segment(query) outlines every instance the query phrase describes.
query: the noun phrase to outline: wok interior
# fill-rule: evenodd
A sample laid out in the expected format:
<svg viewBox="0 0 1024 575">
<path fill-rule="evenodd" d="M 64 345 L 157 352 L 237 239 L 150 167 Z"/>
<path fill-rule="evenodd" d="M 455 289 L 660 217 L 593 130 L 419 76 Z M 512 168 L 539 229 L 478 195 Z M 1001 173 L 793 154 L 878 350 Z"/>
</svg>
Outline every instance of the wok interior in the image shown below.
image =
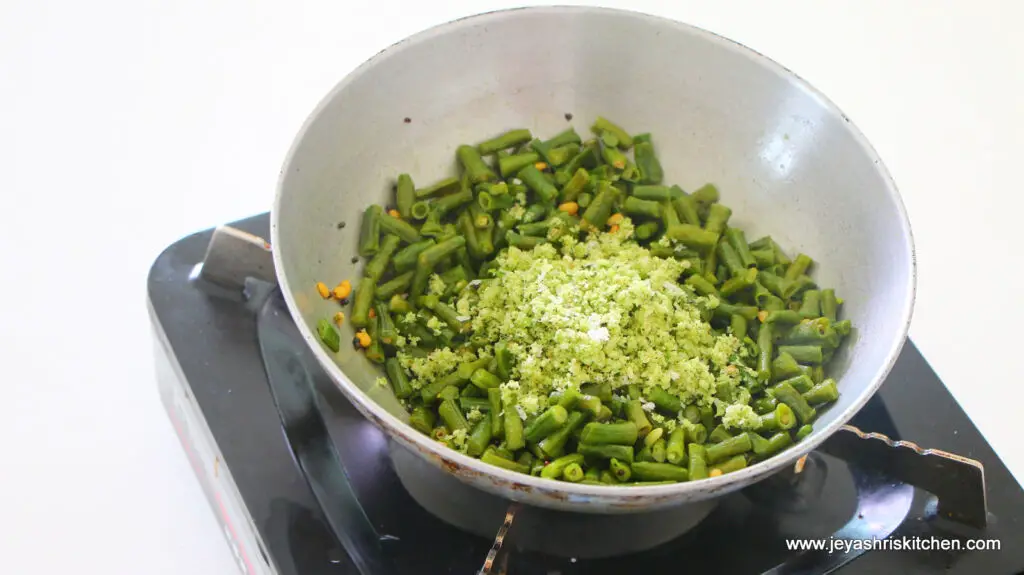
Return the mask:
<svg viewBox="0 0 1024 575">
<path fill-rule="evenodd" d="M 820 430 L 873 390 L 904 330 L 913 290 L 912 248 L 904 216 L 877 159 L 842 115 L 779 68 L 724 39 L 660 19 L 622 12 L 550 8 L 489 14 L 434 29 L 390 49 L 353 73 L 320 107 L 300 137 L 282 175 L 276 237 L 284 275 L 306 326 L 314 334 L 316 321 L 337 311 L 338 304 L 318 297 L 313 284 L 359 278 L 363 262 L 354 263 L 361 211 L 369 204 L 392 203 L 391 185 L 399 172 L 409 172 L 419 187 L 455 173 L 454 148 L 523 126 L 544 139 L 568 127 L 566 114 L 583 137 L 596 115 L 604 115 L 634 133 L 650 131 L 668 181 L 691 191 L 708 181 L 718 185 L 724 202 L 735 210 L 730 224 L 744 228 L 750 241 L 770 232 L 791 255 L 801 250 L 820 262 L 811 275 L 845 299 L 841 315 L 852 320 L 856 330 L 833 362 L 830 375 L 838 378 L 842 397 L 814 426 Z M 347 323 L 342 329 L 343 349 L 333 357 L 348 379 L 391 412 L 404 418 L 406 414 L 387 389 L 373 384 L 383 373 L 345 342 L 354 335 Z"/>
</svg>

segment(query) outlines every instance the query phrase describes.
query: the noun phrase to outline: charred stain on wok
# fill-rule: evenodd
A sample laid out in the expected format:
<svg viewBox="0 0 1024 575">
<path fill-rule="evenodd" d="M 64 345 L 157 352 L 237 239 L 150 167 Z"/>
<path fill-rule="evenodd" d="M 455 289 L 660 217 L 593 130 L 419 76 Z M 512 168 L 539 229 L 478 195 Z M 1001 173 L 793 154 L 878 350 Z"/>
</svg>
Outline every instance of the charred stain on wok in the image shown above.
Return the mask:
<svg viewBox="0 0 1024 575">
<path fill-rule="evenodd" d="M 410 124 L 412 121 L 410 117 L 405 117 L 402 121 L 406 124 Z"/>
<path fill-rule="evenodd" d="M 346 222 L 342 221 L 341 221 L 336 224 L 337 229 L 344 229 L 346 225 Z"/>
</svg>

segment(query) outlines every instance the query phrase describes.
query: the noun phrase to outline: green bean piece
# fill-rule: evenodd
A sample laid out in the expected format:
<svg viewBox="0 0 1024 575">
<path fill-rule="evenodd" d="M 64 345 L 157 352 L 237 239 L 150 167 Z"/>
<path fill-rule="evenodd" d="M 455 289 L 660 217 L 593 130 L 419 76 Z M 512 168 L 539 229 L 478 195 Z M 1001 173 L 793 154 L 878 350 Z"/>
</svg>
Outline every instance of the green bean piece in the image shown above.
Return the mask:
<svg viewBox="0 0 1024 575">
<path fill-rule="evenodd" d="M 597 396 L 584 393 L 577 401 L 576 408 L 593 416 L 596 418 L 601 412 L 601 408 L 603 407 L 603 402 Z"/>
<path fill-rule="evenodd" d="M 575 408 L 578 402 L 582 398 L 582 394 L 577 390 L 573 388 L 567 388 L 557 397 L 552 397 L 552 399 L 559 405 L 568 410 L 571 410 Z"/>
<path fill-rule="evenodd" d="M 593 204 L 593 194 L 585 192 L 580 194 L 577 198 L 577 203 L 581 209 L 587 209 L 592 202 Z"/>
<path fill-rule="evenodd" d="M 560 167 L 558 174 L 563 174 L 567 182 L 568 180 L 568 175 L 576 173 L 581 167 L 590 170 L 598 166 L 599 150 L 591 146 L 584 145 L 579 152 L 564 165 Z"/>
<path fill-rule="evenodd" d="M 527 165 L 518 172 L 517 177 L 523 181 L 538 197 L 542 201 L 546 203 L 554 202 L 558 195 L 558 191 L 556 187 L 544 177 L 544 175 L 533 165 Z"/>
<path fill-rule="evenodd" d="M 598 116 L 591 127 L 592 132 L 599 136 L 606 132 L 612 134 L 617 141 L 617 146 L 623 150 L 629 150 L 633 145 L 633 138 L 622 128 L 603 117 Z"/>
<path fill-rule="evenodd" d="M 515 461 L 521 465 L 523 465 L 532 468 L 534 462 L 538 459 L 534 454 L 527 451 L 523 451 Z"/>
<path fill-rule="evenodd" d="M 438 413 L 447 428 L 451 431 L 460 430 L 458 429 L 469 430 L 469 425 L 463 414 L 461 410 L 453 399 L 443 399 L 438 408 Z"/>
<path fill-rule="evenodd" d="M 666 459 L 669 463 L 680 465 L 684 460 L 686 456 L 686 437 L 685 428 L 681 426 L 677 426 L 669 435 L 666 447 Z"/>
<path fill-rule="evenodd" d="M 613 482 L 627 482 L 631 477 L 632 473 L 629 465 L 620 461 L 616 458 L 612 458 L 609 463 L 609 467 L 611 475 L 613 478 Z"/>
<path fill-rule="evenodd" d="M 767 313 L 764 320 L 764 324 L 787 324 L 794 325 L 799 323 L 803 319 L 798 312 L 791 310 L 774 310 Z"/>
<path fill-rule="evenodd" d="M 831 322 L 835 322 L 837 319 L 837 312 L 838 304 L 834 289 L 829 288 L 821 290 L 820 295 L 821 300 L 820 303 L 822 317 L 823 316 Z"/>
<path fill-rule="evenodd" d="M 660 218 L 662 213 L 662 206 L 658 202 L 641 199 L 631 196 L 623 201 L 621 207 L 622 212 L 632 216 L 641 216 L 653 218 Z M 672 209 L 672 214 L 676 213 Z"/>
<path fill-rule="evenodd" d="M 798 393 L 805 393 L 810 391 L 814 384 L 810 377 L 806 374 L 802 373 L 793 377 L 781 381 L 776 385 L 786 384 L 792 386 Z"/>
<path fill-rule="evenodd" d="M 393 313 L 397 315 L 406 314 L 412 311 L 412 306 L 400 295 L 396 294 L 391 296 L 388 302 L 388 307 L 391 311 Z M 383 284 L 376 290 L 376 295 L 380 295 L 382 288 L 388 284 Z M 411 282 L 412 271 L 408 274 Z"/>
<path fill-rule="evenodd" d="M 495 344 L 494 349 L 495 356 L 497 367 L 497 373 L 502 380 L 508 380 L 511 376 L 512 369 L 514 364 L 514 359 L 510 350 L 509 350 L 506 342 L 502 341 Z"/>
<path fill-rule="evenodd" d="M 485 229 L 494 223 L 491 216 L 480 207 L 479 203 L 473 203 L 469 205 L 468 212 L 470 215 L 473 227 L 477 229 Z"/>
<path fill-rule="evenodd" d="M 679 224 L 666 229 L 665 235 L 691 248 L 696 249 L 702 252 L 707 252 L 714 249 L 719 240 L 719 234 L 690 224 Z"/>
<path fill-rule="evenodd" d="M 659 204 L 661 219 L 664 229 L 668 230 L 674 226 L 677 226 L 681 223 L 674 207 L 672 206 L 670 201 L 666 200 Z"/>
<path fill-rule="evenodd" d="M 851 333 L 852 329 L 852 323 L 847 319 L 836 322 L 832 324 L 833 329 L 838 333 L 841 338 L 847 336 Z"/>
<path fill-rule="evenodd" d="M 605 424 L 592 422 L 584 426 L 580 438 L 581 442 L 594 445 L 603 444 L 633 445 L 638 440 L 638 426 L 630 420 L 625 422 Z"/>
<path fill-rule="evenodd" d="M 545 238 L 551 226 L 551 220 L 544 220 L 544 221 L 521 224 L 516 228 L 517 232 L 523 235 L 536 237 Z"/>
<path fill-rule="evenodd" d="M 811 345 L 783 345 L 778 348 L 780 353 L 789 353 L 798 363 L 805 364 L 821 364 L 824 360 L 821 346 Z"/>
<path fill-rule="evenodd" d="M 716 476 L 737 471 L 746 467 L 747 465 L 747 460 L 745 455 L 737 455 L 722 462 L 713 465 L 709 473 L 709 477 L 712 473 Z"/>
<path fill-rule="evenodd" d="M 376 288 L 375 292 L 375 296 L 382 300 L 391 298 L 395 295 L 406 291 L 411 286 L 414 274 L 413 270 L 395 277 Z"/>
<path fill-rule="evenodd" d="M 749 251 L 755 262 L 756 268 L 763 269 L 775 265 L 776 261 L 774 252 L 770 249 L 758 249 Z"/>
<path fill-rule="evenodd" d="M 499 169 L 501 176 L 507 178 L 511 177 L 527 167 L 532 166 L 541 159 L 538 153 L 532 152 L 525 152 L 527 153 L 518 154 L 499 159 Z"/>
<path fill-rule="evenodd" d="M 701 421 L 700 409 L 694 404 L 690 404 L 684 408 L 683 413 L 684 418 L 694 424 L 700 423 Z"/>
<path fill-rule="evenodd" d="M 706 447 L 706 456 L 709 463 L 714 464 L 733 456 L 749 452 L 753 448 L 749 435 L 742 433 Z"/>
<path fill-rule="evenodd" d="M 540 221 L 546 217 L 549 210 L 549 206 L 541 203 L 534 203 L 527 207 L 521 221 L 522 224 L 527 224 Z"/>
<path fill-rule="evenodd" d="M 566 408 L 556 405 L 549 408 L 539 416 L 533 420 L 525 430 L 525 437 L 528 442 L 536 443 L 549 436 L 565 424 L 568 419 L 568 413 Z"/>
<path fill-rule="evenodd" d="M 513 206 L 515 201 L 514 197 L 510 194 L 494 195 L 488 192 L 482 191 L 477 194 L 477 203 L 485 212 L 493 212 L 499 210 L 507 209 Z"/>
<path fill-rule="evenodd" d="M 790 353 L 782 352 L 772 361 L 773 380 L 779 381 L 795 377 L 803 374 L 801 367 Z"/>
<path fill-rule="evenodd" d="M 695 480 L 704 479 L 708 477 L 706 454 L 706 448 L 698 443 L 689 443 L 687 448 L 688 450 L 688 464 L 689 480 Z"/>
<path fill-rule="evenodd" d="M 709 435 L 708 441 L 715 444 L 731 438 L 734 436 L 725 426 L 720 424 L 713 429 Z"/>
<path fill-rule="evenodd" d="M 635 226 L 634 231 L 635 236 L 640 240 L 647 240 L 652 238 L 661 230 L 657 221 L 649 221 Z"/>
<path fill-rule="evenodd" d="M 679 398 L 660 388 L 655 388 L 648 393 L 647 399 L 652 402 L 657 410 L 667 415 L 676 416 L 682 409 L 682 404 Z"/>
<path fill-rule="evenodd" d="M 785 274 L 784 279 L 789 282 L 797 280 L 800 276 L 805 275 L 807 271 L 813 263 L 813 260 L 805 254 L 797 254 L 797 256 L 788 267 Z"/>
<path fill-rule="evenodd" d="M 485 451 L 481 457 L 482 462 L 509 470 L 525 474 L 529 474 L 530 468 L 508 458 L 503 457 L 494 450 L 489 448 Z"/>
<path fill-rule="evenodd" d="M 430 435 L 435 422 L 435 417 L 432 411 L 423 406 L 418 406 L 413 408 L 410 414 L 409 421 L 410 425 L 415 429 L 426 435 Z"/>
<path fill-rule="evenodd" d="M 757 431 L 761 433 L 772 432 L 790 429 L 796 425 L 796 417 L 792 409 L 785 403 L 780 400 L 773 411 L 760 416 L 760 424 Z"/>
<path fill-rule="evenodd" d="M 805 424 L 798 428 L 794 435 L 797 442 L 802 440 L 813 432 L 813 426 L 810 424 Z"/>
<path fill-rule="evenodd" d="M 561 456 L 551 461 L 545 465 L 541 471 L 540 476 L 549 479 L 556 479 L 561 477 L 564 469 L 570 464 L 582 465 L 584 461 L 584 456 L 579 453 L 573 453 L 567 455 Z"/>
<path fill-rule="evenodd" d="M 644 481 L 663 481 L 684 482 L 689 480 L 689 474 L 685 468 L 668 463 L 654 462 L 648 462 L 636 461 L 631 466 L 632 477 L 637 480 Z"/>
<path fill-rule="evenodd" d="M 751 253 L 743 231 L 738 228 L 731 227 L 726 229 L 724 235 L 726 239 L 733 248 L 743 266 L 749 268 L 756 267 L 756 261 Z"/>
<path fill-rule="evenodd" d="M 457 401 L 461 396 L 459 388 L 453 385 L 449 385 L 442 389 L 438 395 L 438 398 L 443 401 L 447 400 Z"/>
<path fill-rule="evenodd" d="M 531 141 L 533 137 L 529 129 L 514 129 L 478 144 L 477 149 L 481 155 L 490 155 L 502 150 L 506 150 Z"/>
<path fill-rule="evenodd" d="M 598 185 L 598 192 L 583 214 L 582 218 L 586 226 L 592 229 L 602 229 L 610 216 L 615 202 L 618 196 L 618 192 L 608 181 L 601 181 Z"/>
<path fill-rule="evenodd" d="M 578 452 L 589 458 L 604 460 L 609 460 L 614 458 L 627 463 L 632 464 L 634 460 L 634 454 L 633 447 L 629 446 L 613 444 L 594 444 L 580 443 L 578 446 Z"/>
<path fill-rule="evenodd" d="M 801 393 L 804 399 L 809 405 L 814 405 L 830 403 L 838 400 L 839 396 L 838 388 L 834 379 L 829 378 L 814 386 L 808 390 Z"/>
<path fill-rule="evenodd" d="M 720 234 L 724 232 L 728 221 L 732 214 L 732 210 L 726 206 L 717 203 L 711 205 L 708 209 L 708 215 L 705 224 L 705 230 L 716 234 Z"/>
<path fill-rule="evenodd" d="M 666 440 L 663 438 L 657 440 L 650 448 L 651 452 L 651 456 L 654 461 L 658 463 L 664 463 L 666 460 Z"/>
<path fill-rule="evenodd" d="M 825 374 L 823 366 L 819 365 L 815 365 L 810 367 L 810 373 L 809 377 L 815 385 L 822 383 L 825 379 Z"/>
<path fill-rule="evenodd" d="M 467 454 L 473 457 L 477 457 L 481 456 L 492 439 L 491 428 L 491 414 L 487 413 L 474 425 L 467 440 Z"/>
<path fill-rule="evenodd" d="M 782 278 L 769 271 L 761 271 L 758 276 L 758 281 L 773 294 L 781 298 L 785 298 L 785 293 L 787 282 Z"/>
<path fill-rule="evenodd" d="M 778 403 L 776 399 L 773 397 L 767 395 L 753 400 L 750 405 L 758 415 L 763 415 L 774 410 Z"/>
<path fill-rule="evenodd" d="M 557 147 L 549 148 L 546 154 L 543 154 L 549 165 L 555 168 L 565 164 L 579 152 L 580 148 L 578 144 L 568 144 Z"/>
<path fill-rule="evenodd" d="M 427 187 L 415 190 L 415 198 L 422 199 L 434 196 L 443 196 L 454 192 L 458 190 L 460 186 L 460 180 L 456 177 L 447 177 Z"/>
<path fill-rule="evenodd" d="M 664 436 L 664 429 L 660 427 L 654 427 L 651 432 L 646 435 L 643 439 L 644 445 L 651 447 L 660 439 Z"/>
<path fill-rule="evenodd" d="M 493 446 L 489 446 L 487 450 L 493 451 L 497 455 L 506 459 L 510 460 L 515 461 L 515 456 L 512 450 L 511 450 L 506 447 L 497 446 L 491 445 Z"/>
<path fill-rule="evenodd" d="M 382 231 L 398 236 L 403 241 L 407 243 L 414 243 L 420 240 L 421 236 L 418 230 L 407 222 L 399 218 L 396 218 L 389 215 L 382 215 L 379 219 L 379 226 Z"/>
<path fill-rule="evenodd" d="M 811 289 L 816 287 L 816 283 L 809 276 L 803 275 L 794 280 L 786 283 L 783 295 L 783 299 L 791 300 L 806 290 Z"/>
<path fill-rule="evenodd" d="M 561 456 L 564 450 L 566 444 L 575 431 L 581 427 L 586 420 L 586 416 L 583 412 L 574 411 L 569 413 L 566 423 L 560 428 L 543 439 L 537 444 L 539 449 L 549 458 Z"/>
<path fill-rule="evenodd" d="M 758 272 L 757 268 L 743 268 L 743 270 L 733 276 L 721 285 L 720 292 L 724 297 L 731 298 L 737 294 L 746 290 L 755 285 Z"/>
<path fill-rule="evenodd" d="M 687 436 L 687 439 L 694 443 L 708 443 L 708 427 L 702 424 L 696 424 L 686 432 Z"/>
<path fill-rule="evenodd" d="M 477 369 L 470 378 L 471 383 L 478 388 L 486 390 L 486 389 L 493 388 L 500 386 L 501 381 L 498 377 L 484 369 Z"/>
<path fill-rule="evenodd" d="M 465 412 L 469 412 L 475 409 L 481 412 L 489 413 L 492 409 L 488 398 L 478 395 L 485 392 L 474 386 L 468 385 L 461 390 L 459 401 L 461 409 Z"/>
<path fill-rule="evenodd" d="M 641 182 L 644 184 L 659 184 L 663 181 L 664 171 L 651 142 L 637 142 L 634 146 L 634 157 L 641 174 Z"/>
<path fill-rule="evenodd" d="M 434 209 L 438 214 L 442 215 L 454 212 L 458 208 L 473 201 L 474 197 L 473 191 L 467 188 L 455 193 L 444 196 L 434 201 L 433 205 Z"/>
<path fill-rule="evenodd" d="M 714 408 L 709 405 L 699 406 L 701 424 L 706 428 L 705 435 L 706 437 L 707 431 L 706 430 L 714 427 Z"/>
<path fill-rule="evenodd" d="M 473 184 L 492 181 L 497 177 L 489 166 L 484 162 L 479 151 L 474 147 L 467 145 L 460 145 L 456 151 L 457 156 L 467 173 L 470 181 Z"/>
<path fill-rule="evenodd" d="M 441 242 L 427 247 L 418 253 L 416 257 L 418 268 L 424 268 L 433 269 L 441 260 L 450 256 L 455 253 L 460 248 L 465 247 L 467 239 L 463 236 L 457 235 Z"/>
<path fill-rule="evenodd" d="M 748 270 L 742 264 L 736 251 L 730 243 L 726 241 L 720 241 L 717 245 L 717 250 L 719 262 L 727 268 L 731 276 L 738 276 L 743 274 Z"/>
<path fill-rule="evenodd" d="M 408 302 L 417 304 L 421 295 L 425 292 L 429 282 L 429 278 L 433 273 L 433 268 L 421 264 L 417 266 L 409 290 L 409 295 Z"/>
<path fill-rule="evenodd" d="M 707 296 L 712 295 L 718 296 L 718 292 L 714 285 L 702 276 L 697 275 L 693 275 L 686 278 L 684 282 L 687 285 L 693 288 L 698 294 Z"/>
<path fill-rule="evenodd" d="M 821 300 L 820 291 L 812 289 L 807 289 L 803 294 L 801 304 L 797 312 L 805 318 L 811 319 L 821 317 Z"/>
<path fill-rule="evenodd" d="M 380 222 L 383 211 L 379 205 L 371 205 L 364 211 L 361 224 L 358 252 L 361 257 L 368 257 L 373 255 L 379 250 L 380 236 Z"/>
<path fill-rule="evenodd" d="M 608 132 L 600 133 L 600 139 L 603 145 L 607 147 L 618 147 L 618 138 L 612 133 Z"/>
<path fill-rule="evenodd" d="M 582 140 L 574 128 L 570 127 L 545 142 L 550 147 L 559 147 L 571 144 L 581 144 Z"/>
<path fill-rule="evenodd" d="M 628 162 L 628 159 L 618 148 L 605 145 L 602 148 L 601 153 L 604 160 L 607 164 L 618 170 L 624 170 Z"/>
<path fill-rule="evenodd" d="M 682 190 L 676 186 L 671 187 L 662 185 L 638 185 L 633 187 L 631 197 L 641 200 L 659 202 L 670 201 L 682 196 Z"/>
<path fill-rule="evenodd" d="M 783 431 L 777 433 L 766 439 L 754 433 L 749 433 L 752 441 L 753 449 L 754 454 L 761 459 L 765 459 L 782 451 L 792 445 L 793 441 L 791 435 L 787 432 Z"/>
<path fill-rule="evenodd" d="M 569 463 L 563 470 L 562 479 L 568 482 L 577 482 L 582 481 L 584 474 L 582 467 L 579 463 Z"/>
<path fill-rule="evenodd" d="M 430 212 L 430 203 L 423 201 L 415 201 L 410 208 L 410 218 L 416 220 L 423 220 L 427 218 Z M 423 233 L 422 228 L 421 229 L 421 235 L 428 235 Z"/>
<path fill-rule="evenodd" d="M 416 202 L 415 188 L 411 177 L 408 173 L 403 173 L 398 176 L 395 189 L 396 197 L 396 206 L 401 217 L 408 219 L 412 217 L 412 205 Z"/>
<path fill-rule="evenodd" d="M 363 278 L 359 283 L 356 289 L 350 319 L 351 324 L 357 328 L 362 328 L 367 326 L 371 306 L 373 302 L 376 286 L 375 282 L 370 278 Z"/>
<path fill-rule="evenodd" d="M 400 245 L 401 239 L 393 234 L 387 233 L 380 243 L 378 250 L 364 268 L 364 276 L 377 283 L 383 275 L 394 254 Z"/>
<path fill-rule="evenodd" d="M 741 315 L 751 322 L 758 317 L 758 310 L 755 306 L 736 305 L 723 301 L 715 309 L 715 316 L 728 320 L 733 315 Z"/>
<path fill-rule="evenodd" d="M 387 303 L 383 302 L 378 302 L 374 307 L 378 321 L 378 335 L 382 344 L 393 345 L 397 336 L 397 332 Z"/>
<path fill-rule="evenodd" d="M 627 419 L 636 425 L 638 436 L 642 438 L 648 434 L 652 429 L 652 425 L 647 417 L 640 400 L 636 399 L 630 401 L 627 405 L 626 409 Z"/>
<path fill-rule="evenodd" d="M 525 440 L 522 420 L 519 415 L 518 411 L 510 406 L 507 406 L 504 411 L 504 434 L 506 447 L 513 451 L 524 448 L 526 443 Z"/>
<path fill-rule="evenodd" d="M 506 240 L 509 245 L 524 250 L 530 250 L 539 245 L 547 242 L 546 238 L 521 235 L 511 230 L 506 233 Z"/>
<path fill-rule="evenodd" d="M 559 199 L 562 202 L 566 202 L 575 201 L 583 190 L 589 179 L 589 175 L 585 168 L 579 167 L 573 174 L 563 187 L 560 194 Z"/>
<path fill-rule="evenodd" d="M 317 332 L 321 340 L 327 348 L 334 352 L 338 352 L 340 348 L 340 336 L 338 332 L 328 319 L 322 317 L 317 324 Z"/>
<path fill-rule="evenodd" d="M 768 390 L 771 395 L 777 399 L 780 403 L 788 406 L 796 416 L 800 423 L 811 423 L 816 416 L 816 411 L 793 386 L 785 382 L 782 382 L 775 385 Z"/>
<path fill-rule="evenodd" d="M 748 325 L 746 318 L 741 315 L 732 315 L 730 318 L 730 332 L 736 337 L 741 339 L 747 335 Z"/>
<path fill-rule="evenodd" d="M 501 392 L 500 388 L 489 388 L 487 391 L 487 398 L 490 405 L 490 411 L 492 415 L 491 423 L 492 431 L 492 437 L 497 438 L 503 436 L 504 427 L 503 423 L 502 410 Z"/>
<path fill-rule="evenodd" d="M 810 345 L 829 348 L 837 348 L 840 342 L 840 336 L 831 323 L 827 318 L 821 317 L 816 319 L 803 321 L 792 327 L 781 339 L 782 345 Z"/>
<path fill-rule="evenodd" d="M 717 187 L 710 183 L 709 183 L 694 191 L 691 195 L 701 208 L 705 210 L 709 209 L 711 205 L 715 204 L 720 200 L 720 195 Z"/>
</svg>

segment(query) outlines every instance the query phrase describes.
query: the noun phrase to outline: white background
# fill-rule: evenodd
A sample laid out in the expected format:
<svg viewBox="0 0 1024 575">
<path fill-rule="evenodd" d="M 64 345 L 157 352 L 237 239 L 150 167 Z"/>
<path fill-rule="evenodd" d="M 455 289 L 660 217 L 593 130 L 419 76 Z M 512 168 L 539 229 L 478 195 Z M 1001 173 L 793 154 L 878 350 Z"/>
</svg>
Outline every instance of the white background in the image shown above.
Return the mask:
<svg viewBox="0 0 1024 575">
<path fill-rule="evenodd" d="M 5 312 L 0 324 L 0 450 L 0 572 L 15 574 L 82 572 L 215 575 L 234 573 L 233 561 L 156 396 L 145 297 L 147 267 L 163 247 L 189 232 L 269 209 L 278 168 L 296 130 L 320 98 L 347 72 L 384 47 L 422 28 L 509 2 L 276 2 L 249 0 L 94 0 L 89 2 L 9 1 L 0 3 L 0 264 Z M 878 0 L 874 1 L 672 2 L 635 1 L 604 3 L 662 14 L 726 35 L 782 62 L 824 91 L 860 126 L 885 160 L 903 193 L 917 238 L 921 288 L 911 335 L 1019 479 L 1024 477 L 1024 450 L 1020 442 L 1022 298 L 1017 241 L 1024 211 L 1020 173 L 1024 141 L 1024 41 L 1012 39 L 1022 17 L 1020 2 Z"/>
</svg>

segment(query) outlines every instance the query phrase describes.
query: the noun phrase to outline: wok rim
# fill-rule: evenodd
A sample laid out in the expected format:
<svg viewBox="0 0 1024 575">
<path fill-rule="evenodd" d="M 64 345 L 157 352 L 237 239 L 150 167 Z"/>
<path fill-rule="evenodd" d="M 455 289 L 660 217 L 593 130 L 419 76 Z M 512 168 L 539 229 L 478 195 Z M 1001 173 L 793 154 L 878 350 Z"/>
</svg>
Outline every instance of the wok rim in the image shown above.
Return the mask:
<svg viewBox="0 0 1024 575">
<path fill-rule="evenodd" d="M 602 13 L 618 17 L 647 20 L 674 32 L 690 34 L 735 52 L 780 75 L 818 101 L 824 110 L 844 120 L 853 138 L 873 164 L 897 210 L 905 248 L 910 256 L 910 268 L 900 313 L 900 328 L 892 337 L 889 353 L 869 383 L 849 406 L 828 426 L 814 430 L 812 434 L 784 452 L 740 470 L 717 477 L 660 486 L 596 486 L 551 480 L 501 469 L 456 451 L 425 436 L 372 400 L 351 381 L 328 354 L 313 331 L 301 320 L 295 322 L 305 342 L 335 384 L 362 414 L 403 443 L 411 443 L 422 456 L 429 452 L 441 459 L 431 462 L 450 471 L 454 468 L 471 475 L 495 478 L 516 489 L 510 499 L 531 499 L 530 493 L 557 492 L 556 500 L 583 503 L 603 502 L 619 512 L 640 512 L 646 508 L 640 500 L 654 499 L 663 507 L 678 498 L 681 503 L 717 497 L 768 477 L 816 448 L 849 421 L 876 393 L 891 371 L 907 340 L 915 304 L 918 279 L 915 245 L 908 213 L 896 184 L 884 162 L 864 134 L 848 116 L 823 93 L 797 74 L 770 58 L 738 42 L 695 26 L 667 18 L 630 10 L 599 7 L 554 5 L 509 8 L 470 15 L 433 26 L 405 38 L 380 51 L 343 77 L 320 101 L 309 115 L 296 135 L 280 170 L 271 215 L 271 245 L 278 283 L 293 319 L 302 316 L 285 273 L 281 252 L 276 247 L 280 238 L 279 219 L 286 175 L 306 134 L 325 109 L 349 84 L 370 71 L 377 62 L 443 34 L 524 11 L 536 14 Z M 623 507 L 616 506 L 612 500 L 621 500 Z"/>
</svg>

